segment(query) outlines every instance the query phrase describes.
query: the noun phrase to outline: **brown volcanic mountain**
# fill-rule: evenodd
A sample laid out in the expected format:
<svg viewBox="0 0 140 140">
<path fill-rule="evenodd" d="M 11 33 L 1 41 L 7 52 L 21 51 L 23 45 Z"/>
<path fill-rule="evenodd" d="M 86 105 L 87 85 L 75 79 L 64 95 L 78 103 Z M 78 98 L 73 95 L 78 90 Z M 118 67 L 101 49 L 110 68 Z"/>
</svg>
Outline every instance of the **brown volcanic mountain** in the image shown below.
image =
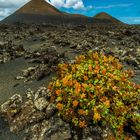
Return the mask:
<svg viewBox="0 0 140 140">
<path fill-rule="evenodd" d="M 26 4 L 11 15 L 2 21 L 4 23 L 9 23 L 7 24 L 14 23 L 44 23 L 42 22 L 50 23 L 54 23 L 60 21 L 60 18 L 61 20 L 64 14 L 57 9 L 55 7 L 48 3 L 44 0 L 32 0 L 30 1 Z"/>
<path fill-rule="evenodd" d="M 2 21 L 2 23 L 9 23 L 7 24 L 16 23 L 36 23 L 34 24 L 43 23 L 60 24 L 85 24 L 102 23 L 120 23 L 118 20 L 105 13 L 101 13 L 97 15 L 93 18 L 84 16 L 85 15 L 75 14 L 71 14 L 63 12 L 60 11 L 50 4 L 48 3 L 44 0 L 32 0 L 19 9 L 14 13 Z"/>
<path fill-rule="evenodd" d="M 93 23 L 96 23 L 94 24 L 98 23 L 107 24 L 105 23 L 114 24 L 119 24 L 122 22 L 117 19 L 104 12 L 102 12 L 98 14 L 93 17 Z"/>
<path fill-rule="evenodd" d="M 45 14 L 50 15 L 59 15 L 64 14 L 57 9 L 48 3 L 44 0 L 32 0 L 29 2 L 21 8 L 14 13 L 17 14 L 30 14 L 43 15 L 47 15 Z"/>
<path fill-rule="evenodd" d="M 44 0 L 32 0 L 26 4 L 14 13 L 2 21 L 2 23 L 36 23 L 43 23 L 60 24 L 84 24 L 88 23 L 89 18 L 85 16 L 76 14 L 72 14 L 66 13 L 60 11 L 50 4 L 48 3 Z"/>
</svg>

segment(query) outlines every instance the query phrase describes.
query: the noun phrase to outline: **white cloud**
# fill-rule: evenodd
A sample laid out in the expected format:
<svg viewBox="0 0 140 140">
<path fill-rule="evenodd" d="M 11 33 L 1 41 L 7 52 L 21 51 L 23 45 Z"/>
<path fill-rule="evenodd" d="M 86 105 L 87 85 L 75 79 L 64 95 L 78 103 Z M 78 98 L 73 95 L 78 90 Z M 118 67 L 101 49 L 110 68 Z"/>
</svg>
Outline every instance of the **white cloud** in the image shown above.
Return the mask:
<svg viewBox="0 0 140 140">
<path fill-rule="evenodd" d="M 83 6 L 83 1 L 79 0 L 66 0 L 66 4 L 65 2 L 64 7 L 71 8 L 75 6 L 76 4 L 77 6 L 77 3 L 81 2 Z"/>
<path fill-rule="evenodd" d="M 30 0 L 0 0 L 0 20 L 1 20 L 13 13 L 15 10 Z"/>
<path fill-rule="evenodd" d="M 58 7 L 59 8 L 64 6 L 65 0 L 45 0 L 56 7 Z"/>
<path fill-rule="evenodd" d="M 75 9 L 85 9 L 85 8 L 82 2 L 80 1 L 76 3 L 73 7 Z"/>
<path fill-rule="evenodd" d="M 0 8 L 12 8 L 10 7 L 14 8 L 12 7 L 17 7 L 29 1 L 30 0 L 0 0 Z"/>
<path fill-rule="evenodd" d="M 112 5 L 102 6 L 94 7 L 94 9 L 106 9 L 115 8 L 118 7 L 116 8 L 121 7 L 119 8 L 124 7 L 129 7 L 135 4 L 131 3 L 127 3 L 129 4 L 120 4 Z"/>
<path fill-rule="evenodd" d="M 76 10 L 81 10 L 79 9 L 85 10 L 86 8 L 84 5 L 83 1 L 81 0 L 46 0 L 48 1 L 53 5 L 56 7 L 62 8 L 60 7 L 68 8 L 72 8 Z"/>
<path fill-rule="evenodd" d="M 6 9 L 0 8 L 0 17 L 4 17 L 8 15 L 9 13 L 9 9 L 5 8 Z"/>
</svg>

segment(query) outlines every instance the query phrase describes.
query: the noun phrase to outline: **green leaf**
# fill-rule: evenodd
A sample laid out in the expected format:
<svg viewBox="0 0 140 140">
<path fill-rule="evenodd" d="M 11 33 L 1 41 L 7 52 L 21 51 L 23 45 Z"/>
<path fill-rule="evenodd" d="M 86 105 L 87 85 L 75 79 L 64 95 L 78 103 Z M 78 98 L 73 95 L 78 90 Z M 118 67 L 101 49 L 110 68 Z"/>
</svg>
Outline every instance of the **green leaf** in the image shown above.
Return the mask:
<svg viewBox="0 0 140 140">
<path fill-rule="evenodd" d="M 94 85 L 96 85 L 99 81 L 97 78 L 94 82 Z"/>
</svg>

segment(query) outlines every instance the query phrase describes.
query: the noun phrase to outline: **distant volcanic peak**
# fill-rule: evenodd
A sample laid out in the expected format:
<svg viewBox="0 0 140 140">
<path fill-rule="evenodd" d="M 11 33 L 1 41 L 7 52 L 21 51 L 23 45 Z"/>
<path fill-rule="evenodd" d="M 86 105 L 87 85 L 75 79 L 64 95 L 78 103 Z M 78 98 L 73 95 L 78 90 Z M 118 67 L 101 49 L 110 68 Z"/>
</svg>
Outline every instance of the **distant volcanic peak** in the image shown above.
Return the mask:
<svg viewBox="0 0 140 140">
<path fill-rule="evenodd" d="M 94 18 L 105 19 L 107 19 L 114 18 L 108 14 L 104 12 L 102 12 L 94 16 Z"/>
<path fill-rule="evenodd" d="M 45 15 L 59 15 L 63 13 L 61 12 L 53 6 L 45 1 L 46 0 L 31 0 L 31 1 L 24 5 L 23 7 L 16 11 L 16 14 L 30 14 Z"/>
<path fill-rule="evenodd" d="M 104 12 L 102 12 L 98 14 L 93 17 L 93 21 L 95 22 L 99 22 L 102 23 L 100 22 L 104 23 L 102 22 L 111 23 L 121 23 L 119 20 Z"/>
</svg>

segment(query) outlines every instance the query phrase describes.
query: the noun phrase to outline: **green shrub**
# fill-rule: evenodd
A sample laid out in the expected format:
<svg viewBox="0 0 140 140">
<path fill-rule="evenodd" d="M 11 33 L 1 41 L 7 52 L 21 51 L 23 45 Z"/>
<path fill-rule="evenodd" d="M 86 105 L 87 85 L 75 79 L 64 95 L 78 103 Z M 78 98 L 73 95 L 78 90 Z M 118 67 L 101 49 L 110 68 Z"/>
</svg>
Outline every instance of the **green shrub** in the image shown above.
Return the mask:
<svg viewBox="0 0 140 140">
<path fill-rule="evenodd" d="M 91 124 L 97 124 L 99 123 L 104 125 L 109 124 L 112 128 L 114 130 L 115 136 L 119 138 L 123 136 L 124 132 L 124 127 L 131 121 L 131 126 L 134 131 L 140 136 L 140 115 L 138 112 L 140 108 L 140 100 L 139 102 L 140 94 L 140 85 L 135 85 L 137 84 L 132 83 L 130 78 L 133 76 L 133 71 L 129 70 L 124 70 L 122 66 L 119 61 L 115 58 L 111 56 L 105 56 L 104 54 L 90 51 L 85 55 L 81 55 L 77 57 L 74 63 L 66 64 L 59 64 L 58 69 L 58 75 L 53 82 L 50 83 L 48 88 L 49 88 L 52 94 L 51 101 L 56 102 L 56 106 L 60 115 L 67 121 L 72 123 L 76 126 L 83 128 Z"/>
</svg>

